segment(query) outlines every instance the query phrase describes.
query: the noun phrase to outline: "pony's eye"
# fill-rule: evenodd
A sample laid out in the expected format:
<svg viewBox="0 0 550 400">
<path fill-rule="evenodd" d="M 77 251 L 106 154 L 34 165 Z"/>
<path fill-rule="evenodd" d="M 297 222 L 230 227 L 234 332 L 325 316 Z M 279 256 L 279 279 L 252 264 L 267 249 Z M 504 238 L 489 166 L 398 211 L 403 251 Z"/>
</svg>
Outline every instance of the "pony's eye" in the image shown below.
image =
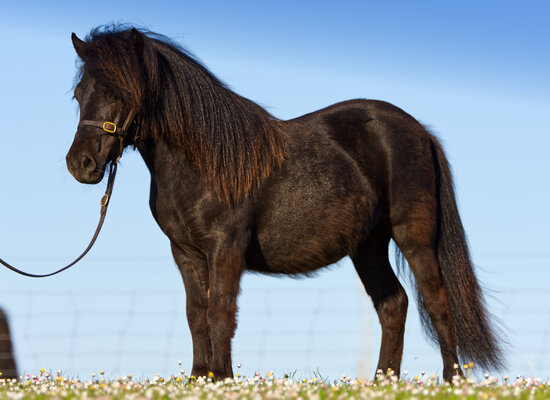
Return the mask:
<svg viewBox="0 0 550 400">
<path fill-rule="evenodd" d="M 112 95 L 111 103 L 119 102 L 121 100 L 119 96 L 115 95 L 113 97 Z"/>
</svg>

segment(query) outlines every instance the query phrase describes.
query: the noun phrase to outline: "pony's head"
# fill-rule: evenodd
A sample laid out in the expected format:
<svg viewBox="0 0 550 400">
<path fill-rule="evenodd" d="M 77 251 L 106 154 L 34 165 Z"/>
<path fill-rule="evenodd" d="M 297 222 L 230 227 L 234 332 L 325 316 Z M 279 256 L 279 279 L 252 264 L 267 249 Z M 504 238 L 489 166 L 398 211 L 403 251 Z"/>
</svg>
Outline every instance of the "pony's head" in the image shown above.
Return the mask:
<svg viewBox="0 0 550 400">
<path fill-rule="evenodd" d="M 120 155 L 121 147 L 119 139 L 107 131 L 119 127 L 132 112 L 139 113 L 140 150 L 146 151 L 150 144 L 161 141 L 169 145 L 172 151 L 181 154 L 200 175 L 206 185 L 225 203 L 245 198 L 267 178 L 272 170 L 282 163 L 284 150 L 279 121 L 258 105 L 232 91 L 188 52 L 166 37 L 149 31 L 117 25 L 95 28 L 83 42 L 73 34 L 73 45 L 82 62 L 74 95 L 79 103 L 81 121 L 67 159 L 68 168 L 76 179 L 84 183 L 97 183 L 102 179 L 106 166 Z M 122 145 L 130 144 L 136 133 L 136 127 L 129 126 Z M 106 121 L 108 130 L 102 129 Z"/>
<path fill-rule="evenodd" d="M 124 84 L 128 77 L 122 77 L 119 83 L 112 82 L 112 74 L 105 73 L 110 63 L 116 63 L 121 54 L 117 54 L 117 47 L 124 46 L 124 43 L 111 43 L 109 52 L 113 53 L 113 60 L 104 60 L 108 56 L 105 51 L 106 45 L 102 46 L 103 51 L 98 54 L 93 44 L 80 40 L 73 32 L 72 39 L 74 47 L 78 55 L 83 62 L 80 72 L 80 80 L 74 89 L 74 97 L 78 102 L 80 109 L 80 122 L 72 145 L 66 157 L 67 166 L 71 174 L 81 183 L 95 184 L 101 181 L 108 163 L 117 160 L 125 146 L 132 142 L 136 133 L 136 126 L 132 124 L 137 106 L 134 91 Z M 131 48 L 133 53 L 138 52 L 142 42 L 141 34 L 135 29 L 129 32 L 125 45 Z M 129 53 L 128 49 L 123 50 L 124 56 Z"/>
</svg>

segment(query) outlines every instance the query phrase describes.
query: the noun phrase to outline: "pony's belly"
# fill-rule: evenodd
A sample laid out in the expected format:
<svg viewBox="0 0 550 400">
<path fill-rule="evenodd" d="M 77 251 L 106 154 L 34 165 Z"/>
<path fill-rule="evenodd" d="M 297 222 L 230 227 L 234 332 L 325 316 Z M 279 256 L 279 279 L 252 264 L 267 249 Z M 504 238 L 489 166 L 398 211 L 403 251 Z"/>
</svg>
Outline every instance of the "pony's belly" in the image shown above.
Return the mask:
<svg viewBox="0 0 550 400">
<path fill-rule="evenodd" d="M 266 184 L 259 201 L 256 205 L 255 229 L 247 256 L 247 264 L 250 269 L 265 272 L 296 274 L 310 272 L 331 264 L 354 252 L 362 236 L 367 233 L 372 223 L 380 197 L 367 176 L 363 174 L 357 163 L 352 161 L 349 155 L 321 133 L 309 131 L 302 135 L 288 136 L 288 155 L 280 170 L 276 172 Z"/>
<path fill-rule="evenodd" d="M 295 247 L 292 255 L 287 253 L 274 255 L 269 254 L 260 258 L 250 257 L 247 256 L 247 270 L 270 274 L 305 274 L 313 272 L 327 266 L 335 263 L 348 254 L 335 252 L 329 257 L 308 256 L 304 257 L 309 248 L 304 248 Z"/>
<path fill-rule="evenodd" d="M 345 207 L 344 203 L 336 207 L 330 208 L 331 212 L 323 207 L 308 210 L 300 215 L 294 215 L 288 212 L 283 219 L 272 219 L 267 224 L 258 226 L 258 230 L 253 233 L 253 237 L 246 256 L 247 266 L 250 270 L 269 273 L 292 274 L 308 273 L 336 262 L 346 256 L 354 253 L 358 242 L 368 227 L 371 213 L 367 209 L 365 202 L 358 200 L 353 207 Z"/>
<path fill-rule="evenodd" d="M 247 268 L 254 271 L 279 274 L 301 274 L 311 272 L 337 262 L 351 252 L 352 243 L 356 242 L 351 238 L 343 235 L 338 239 L 333 235 L 329 235 L 325 238 L 318 235 L 311 235 L 305 236 L 297 235 L 277 236 L 267 235 L 270 237 L 262 237 L 250 246 L 247 255 Z"/>
</svg>

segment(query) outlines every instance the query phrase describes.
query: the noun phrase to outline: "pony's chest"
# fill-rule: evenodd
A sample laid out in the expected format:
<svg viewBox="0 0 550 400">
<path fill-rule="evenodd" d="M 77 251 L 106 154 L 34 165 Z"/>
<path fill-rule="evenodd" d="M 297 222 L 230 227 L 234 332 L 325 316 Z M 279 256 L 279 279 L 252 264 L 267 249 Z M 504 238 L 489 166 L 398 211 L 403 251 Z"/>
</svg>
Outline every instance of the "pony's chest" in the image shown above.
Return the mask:
<svg viewBox="0 0 550 400">
<path fill-rule="evenodd" d="M 170 191 L 166 191 L 164 188 L 152 186 L 149 203 L 152 214 L 159 227 L 171 242 L 181 245 L 192 244 L 191 226 L 193 226 L 193 222 L 196 218 L 192 212 L 184 212 L 189 209 L 184 199 L 180 199 L 175 194 L 178 192 Z"/>
<path fill-rule="evenodd" d="M 236 225 L 246 224 L 249 217 L 245 207 L 241 210 L 229 210 L 220 203 L 211 192 L 206 190 L 194 192 L 191 190 L 167 188 L 158 186 L 157 190 L 151 190 L 150 205 L 151 211 L 158 225 L 166 236 L 174 243 L 181 247 L 194 247 L 207 254 L 215 242 L 215 237 L 223 232 L 228 236 Z"/>
<path fill-rule="evenodd" d="M 164 206 L 160 206 L 155 202 L 151 202 L 150 207 L 154 218 L 162 232 L 168 237 L 170 241 L 179 245 L 184 245 L 191 244 L 192 241 L 189 233 L 188 225 L 178 212 L 173 208 Z"/>
</svg>

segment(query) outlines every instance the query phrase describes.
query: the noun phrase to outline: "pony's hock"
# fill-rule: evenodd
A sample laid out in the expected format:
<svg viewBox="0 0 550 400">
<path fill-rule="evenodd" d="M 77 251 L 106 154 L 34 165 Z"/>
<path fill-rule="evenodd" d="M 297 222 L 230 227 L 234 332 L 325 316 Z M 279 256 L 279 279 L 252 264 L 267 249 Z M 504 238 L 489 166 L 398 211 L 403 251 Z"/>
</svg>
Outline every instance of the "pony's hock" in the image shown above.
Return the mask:
<svg viewBox="0 0 550 400">
<path fill-rule="evenodd" d="M 186 288 L 188 321 L 193 341 L 193 375 L 200 376 L 213 372 L 218 378 L 232 376 L 231 342 L 236 326 L 237 297 L 241 275 L 246 270 L 280 274 L 304 274 L 326 266 L 349 255 L 377 311 L 383 329 L 378 369 L 400 371 L 408 298 L 388 262 L 388 243 L 393 239 L 411 266 L 419 292 L 419 308 L 426 317 L 427 329 L 441 349 L 444 379 L 451 380 L 460 357 L 486 367 L 501 367 L 502 357 L 469 256 L 464 233 L 457 209 L 450 170 L 439 141 L 412 117 L 388 102 L 352 99 L 286 122 L 276 118 L 255 103 L 236 94 L 175 43 L 158 34 L 115 26 L 94 29 L 84 42 L 73 35 L 73 45 L 82 62 L 79 82 L 75 90 L 82 121 L 119 122 L 134 109 L 139 113 L 140 138 L 136 145 L 151 174 L 150 206 L 155 219 L 168 238 Z M 82 122 L 66 159 L 72 174 L 83 183 L 99 183 L 105 168 L 132 140 L 120 140 Z"/>
</svg>

